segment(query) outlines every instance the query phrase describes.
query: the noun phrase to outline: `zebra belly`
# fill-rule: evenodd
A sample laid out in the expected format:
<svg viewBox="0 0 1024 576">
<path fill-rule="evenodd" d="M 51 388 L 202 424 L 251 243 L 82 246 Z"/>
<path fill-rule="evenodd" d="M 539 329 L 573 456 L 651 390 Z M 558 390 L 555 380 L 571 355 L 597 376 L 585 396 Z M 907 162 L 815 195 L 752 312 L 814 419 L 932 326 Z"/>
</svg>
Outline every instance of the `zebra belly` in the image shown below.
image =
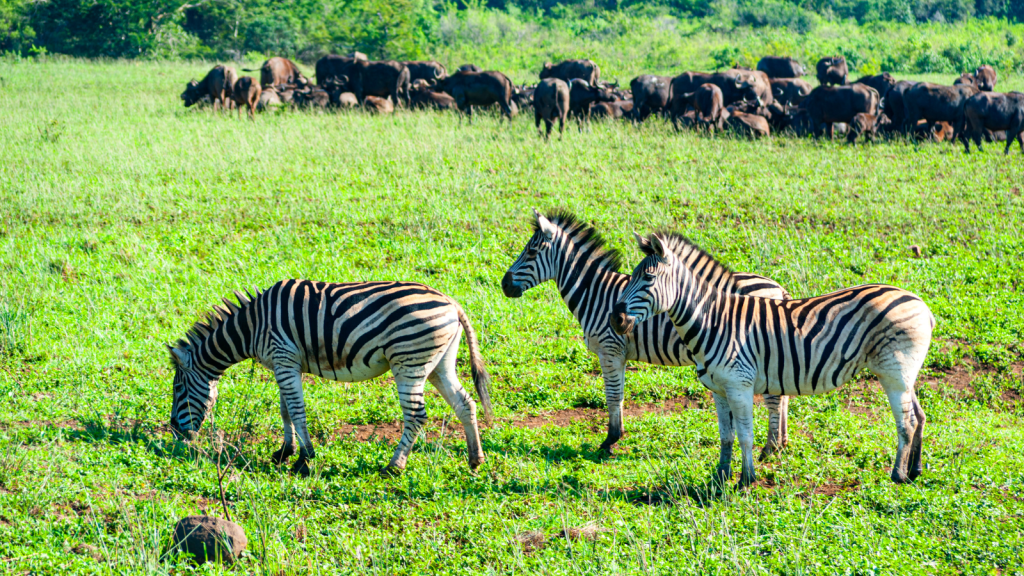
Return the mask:
<svg viewBox="0 0 1024 576">
<path fill-rule="evenodd" d="M 361 358 L 355 359 L 350 367 L 343 359 L 333 364 L 322 359 L 307 368 L 304 366 L 304 372 L 321 376 L 328 379 L 341 382 L 356 382 L 368 380 L 386 373 L 390 368 L 390 364 L 385 357 L 382 350 L 378 350 L 366 362 Z"/>
</svg>

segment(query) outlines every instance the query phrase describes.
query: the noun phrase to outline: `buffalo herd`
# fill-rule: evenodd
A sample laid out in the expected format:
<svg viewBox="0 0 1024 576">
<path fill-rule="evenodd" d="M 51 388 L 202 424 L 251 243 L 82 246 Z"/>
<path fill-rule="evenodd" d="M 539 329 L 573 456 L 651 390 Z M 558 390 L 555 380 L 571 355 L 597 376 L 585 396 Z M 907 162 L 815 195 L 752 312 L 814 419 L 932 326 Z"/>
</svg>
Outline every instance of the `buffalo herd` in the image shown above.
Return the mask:
<svg viewBox="0 0 1024 576">
<path fill-rule="evenodd" d="M 251 77 L 239 77 L 232 66 L 217 65 L 200 81 L 190 80 L 181 96 L 186 106 L 202 102 L 217 108 L 245 108 L 253 120 L 257 111 L 288 104 L 301 108 L 362 108 L 374 114 L 388 114 L 398 107 L 457 111 L 472 123 L 474 108 L 491 108 L 510 121 L 518 112 L 533 108 L 535 124 L 542 137 L 548 139 L 556 123 L 561 137 L 566 122 L 573 118 L 581 128 L 593 118 L 616 118 L 642 124 L 654 114 L 669 121 L 677 131 L 687 128 L 710 132 L 732 131 L 757 139 L 784 132 L 817 137 L 845 134 L 848 143 L 898 135 L 936 141 L 960 141 L 969 154 L 971 140 L 980 151 L 983 142 L 1005 141 L 1005 154 L 1016 139 L 1024 153 L 1024 93 L 996 93 L 997 72 L 988 65 L 964 73 L 950 85 L 897 80 L 887 73 L 864 76 L 850 83 L 846 59 L 839 55 L 820 58 L 815 67 L 816 87 L 802 78 L 808 74 L 801 63 L 789 57 L 765 56 L 754 69 L 738 67 L 712 73 L 685 72 L 676 76 L 642 75 L 633 79 L 626 90 L 601 78 L 599 65 L 587 59 L 544 64 L 539 72 L 539 84 L 516 86 L 505 74 L 465 64 L 451 74 L 437 61 L 372 61 L 358 51 L 345 56 L 327 55 L 316 62 L 314 80 L 307 79 L 294 62 L 277 56 L 262 63 L 258 85 Z"/>
</svg>

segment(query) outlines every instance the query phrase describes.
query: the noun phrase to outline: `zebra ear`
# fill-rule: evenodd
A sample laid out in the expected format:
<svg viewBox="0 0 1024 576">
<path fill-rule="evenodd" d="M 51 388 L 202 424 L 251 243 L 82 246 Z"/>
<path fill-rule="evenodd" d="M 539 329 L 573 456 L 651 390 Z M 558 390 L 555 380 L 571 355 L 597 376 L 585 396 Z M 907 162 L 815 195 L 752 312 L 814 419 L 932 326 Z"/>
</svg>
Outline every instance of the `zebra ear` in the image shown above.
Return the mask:
<svg viewBox="0 0 1024 576">
<path fill-rule="evenodd" d="M 172 361 L 176 366 L 186 368 L 190 364 L 188 354 L 181 349 L 167 345 L 168 348 L 171 354 Z"/>
<path fill-rule="evenodd" d="M 639 249 L 646 255 L 651 255 L 653 254 L 650 241 L 634 231 L 633 233 L 638 245 Z"/>
<path fill-rule="evenodd" d="M 650 254 L 654 255 L 660 259 L 662 259 L 665 257 L 666 251 L 665 247 L 660 236 L 656 234 L 650 234 L 650 244 L 651 250 Z"/>
<path fill-rule="evenodd" d="M 553 238 L 556 228 L 556 226 L 545 217 L 535 210 L 534 210 L 538 229 L 549 239 Z"/>
</svg>

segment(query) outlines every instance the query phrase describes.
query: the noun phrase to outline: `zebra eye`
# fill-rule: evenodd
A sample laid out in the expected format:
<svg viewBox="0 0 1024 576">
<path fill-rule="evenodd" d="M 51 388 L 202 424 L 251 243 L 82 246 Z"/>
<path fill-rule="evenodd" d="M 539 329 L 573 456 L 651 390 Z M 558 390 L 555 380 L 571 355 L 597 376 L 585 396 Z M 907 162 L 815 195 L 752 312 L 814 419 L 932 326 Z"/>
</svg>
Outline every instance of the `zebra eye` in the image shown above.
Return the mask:
<svg viewBox="0 0 1024 576">
<path fill-rule="evenodd" d="M 529 248 L 526 252 L 527 256 L 533 257 L 537 255 L 538 251 L 537 250 L 533 248 Z"/>
<path fill-rule="evenodd" d="M 644 280 L 648 280 L 649 281 L 654 280 L 655 276 L 653 273 L 649 272 L 644 272 L 643 277 Z"/>
</svg>

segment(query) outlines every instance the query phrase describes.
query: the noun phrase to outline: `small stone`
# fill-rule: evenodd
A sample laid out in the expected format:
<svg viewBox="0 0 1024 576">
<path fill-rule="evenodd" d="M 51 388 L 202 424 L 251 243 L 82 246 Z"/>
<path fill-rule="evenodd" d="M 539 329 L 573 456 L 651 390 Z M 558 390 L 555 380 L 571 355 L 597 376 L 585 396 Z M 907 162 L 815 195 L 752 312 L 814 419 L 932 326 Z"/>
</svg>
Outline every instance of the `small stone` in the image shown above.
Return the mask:
<svg viewBox="0 0 1024 576">
<path fill-rule="evenodd" d="M 102 561 L 103 557 L 102 554 L 97 547 L 89 544 L 79 544 L 72 549 L 72 552 L 79 555 L 89 555 L 97 561 Z"/>
<path fill-rule="evenodd" d="M 193 556 L 197 564 L 202 564 L 208 561 L 221 561 L 229 565 L 237 560 L 247 545 L 247 539 L 243 530 L 240 526 L 230 521 L 210 516 L 190 516 L 180 520 L 175 526 L 172 547 L 179 548 Z"/>
<path fill-rule="evenodd" d="M 910 249 L 912 253 L 915 258 L 921 258 L 922 256 L 922 252 L 920 247 L 916 245 L 912 245 L 911 244 Z"/>
</svg>

